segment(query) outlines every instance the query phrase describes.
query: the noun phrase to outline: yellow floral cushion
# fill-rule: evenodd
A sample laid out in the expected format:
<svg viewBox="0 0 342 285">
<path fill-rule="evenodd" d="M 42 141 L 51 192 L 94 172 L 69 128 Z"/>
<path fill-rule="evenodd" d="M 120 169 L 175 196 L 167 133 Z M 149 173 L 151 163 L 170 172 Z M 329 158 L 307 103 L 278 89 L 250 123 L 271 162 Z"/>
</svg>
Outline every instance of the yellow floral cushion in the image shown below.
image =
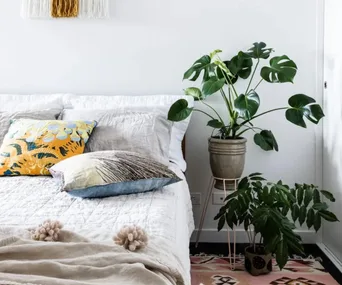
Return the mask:
<svg viewBox="0 0 342 285">
<path fill-rule="evenodd" d="M 0 176 L 35 175 L 50 175 L 48 169 L 57 163 L 67 158 L 83 153 L 88 139 L 96 125 L 96 121 L 73 121 L 73 122 L 54 120 L 41 120 L 19 119 L 13 121 L 0 149 Z"/>
</svg>

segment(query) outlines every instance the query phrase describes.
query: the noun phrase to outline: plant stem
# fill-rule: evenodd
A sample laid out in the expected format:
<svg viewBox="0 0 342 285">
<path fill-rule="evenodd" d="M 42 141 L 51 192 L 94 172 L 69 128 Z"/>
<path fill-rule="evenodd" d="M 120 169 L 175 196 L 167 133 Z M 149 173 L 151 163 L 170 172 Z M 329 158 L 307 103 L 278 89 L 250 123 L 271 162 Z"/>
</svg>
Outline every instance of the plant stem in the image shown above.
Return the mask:
<svg viewBox="0 0 342 285">
<path fill-rule="evenodd" d="M 222 89 L 221 87 L 220 91 L 223 98 L 227 107 L 229 113 L 232 118 L 233 116 L 233 111 L 232 111 L 230 103 L 225 94 L 223 90 Z"/>
<path fill-rule="evenodd" d="M 261 79 L 257 85 L 255 86 L 254 90 L 256 90 L 260 84 L 261 84 L 264 79 Z"/>
<path fill-rule="evenodd" d="M 259 58 L 255 67 L 250 80 L 246 90 L 245 95 L 247 95 L 249 91 L 249 89 L 251 85 L 257 69 L 260 62 L 260 60 Z"/>
<path fill-rule="evenodd" d="M 209 108 L 215 112 L 215 113 L 218 117 L 222 124 L 224 125 L 224 122 L 220 115 L 218 113 L 213 107 L 206 103 L 202 100 L 199 101 Z"/>
<path fill-rule="evenodd" d="M 212 119 L 215 120 L 215 118 L 209 114 L 201 110 L 195 109 L 192 110 L 195 111 L 196 111 L 204 114 L 208 116 Z"/>
<path fill-rule="evenodd" d="M 238 137 L 240 137 L 243 133 L 248 132 L 246 131 L 253 129 L 251 130 L 255 129 L 262 130 L 261 128 L 255 127 L 250 127 L 246 129 L 236 135 Z"/>
<path fill-rule="evenodd" d="M 252 117 L 251 119 L 243 121 L 240 125 L 243 125 L 255 119 L 268 113 L 280 110 L 288 109 L 288 107 L 280 107 L 282 108 L 278 108 L 267 111 L 260 114 Z"/>
<path fill-rule="evenodd" d="M 254 231 L 253 243 L 254 249 L 254 253 L 256 253 L 256 241 L 255 243 L 256 237 L 256 232 Z"/>
</svg>

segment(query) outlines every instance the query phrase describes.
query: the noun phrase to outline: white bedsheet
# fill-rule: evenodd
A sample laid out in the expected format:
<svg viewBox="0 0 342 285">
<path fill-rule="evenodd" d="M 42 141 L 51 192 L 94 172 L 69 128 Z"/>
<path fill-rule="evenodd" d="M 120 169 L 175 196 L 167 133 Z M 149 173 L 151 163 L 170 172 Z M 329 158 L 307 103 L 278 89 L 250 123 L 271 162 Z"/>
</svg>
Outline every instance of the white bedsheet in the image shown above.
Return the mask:
<svg viewBox="0 0 342 285">
<path fill-rule="evenodd" d="M 135 224 L 144 228 L 148 234 L 166 240 L 170 246 L 170 251 L 174 253 L 185 270 L 189 274 L 183 278 L 190 282 L 190 268 L 188 243 L 194 226 L 190 195 L 187 183 L 183 174 L 174 164 L 169 167 L 184 181 L 163 188 L 157 191 L 142 194 L 113 197 L 102 199 L 84 200 L 72 197 L 65 193 L 59 192 L 57 183 L 51 177 L 0 177 L 0 226 L 34 227 L 48 218 L 62 221 L 65 229 L 74 231 L 94 241 L 107 241 L 113 237 L 123 225 Z"/>
</svg>

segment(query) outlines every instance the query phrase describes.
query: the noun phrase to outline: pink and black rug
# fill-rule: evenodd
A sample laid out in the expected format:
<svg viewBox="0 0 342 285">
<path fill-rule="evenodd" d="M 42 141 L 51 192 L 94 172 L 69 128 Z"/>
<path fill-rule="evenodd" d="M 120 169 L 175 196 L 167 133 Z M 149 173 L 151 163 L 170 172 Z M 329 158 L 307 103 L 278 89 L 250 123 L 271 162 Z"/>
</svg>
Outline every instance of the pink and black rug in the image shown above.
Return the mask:
<svg viewBox="0 0 342 285">
<path fill-rule="evenodd" d="M 281 272 L 277 266 L 273 266 L 273 272 L 267 275 L 255 277 L 244 271 L 244 258 L 240 257 L 236 257 L 236 266 L 234 271 L 230 270 L 230 259 L 226 257 L 200 256 L 193 256 L 191 259 L 192 268 L 191 269 L 192 285 L 277 285 L 339 285 L 328 272 L 325 271 L 321 264 L 313 259 L 297 260 L 290 260 Z"/>
</svg>

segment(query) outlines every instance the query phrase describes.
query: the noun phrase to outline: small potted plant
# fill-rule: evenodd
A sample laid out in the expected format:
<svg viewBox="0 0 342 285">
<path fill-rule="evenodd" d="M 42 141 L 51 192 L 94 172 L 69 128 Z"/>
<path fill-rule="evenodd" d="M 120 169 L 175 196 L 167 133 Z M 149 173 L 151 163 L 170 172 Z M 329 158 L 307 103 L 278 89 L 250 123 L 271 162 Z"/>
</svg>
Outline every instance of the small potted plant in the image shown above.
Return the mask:
<svg viewBox="0 0 342 285">
<path fill-rule="evenodd" d="M 184 93 L 200 102 L 202 107 L 207 109 L 190 108 L 187 101 L 183 99 L 176 101 L 171 107 L 168 114 L 168 119 L 172 121 L 181 121 L 185 119 L 194 111 L 202 113 L 209 117 L 208 126 L 218 130 L 218 133 L 213 134 L 209 139 L 210 164 L 214 177 L 229 179 L 240 178 L 244 169 L 246 148 L 246 140 L 243 136 L 247 131 L 255 131 L 254 142 L 265 151 L 278 150 L 278 145 L 276 139 L 271 130 L 265 130 L 254 125 L 254 120 L 259 117 L 275 111 L 285 110 L 285 116 L 288 121 L 301 127 L 306 127 L 305 117 L 309 121 L 317 124 L 324 115 L 321 107 L 314 99 L 303 94 L 296 94 L 289 98 L 288 102 L 289 106 L 281 106 L 258 114 L 261 99 L 256 91 L 262 82 L 273 83 L 292 83 L 297 73 L 297 65 L 287 55 L 271 57 L 269 64 L 260 69 L 260 79 L 254 82 L 256 73 L 259 69 L 261 61 L 269 58 L 274 49 L 267 47 L 264 42 L 256 43 L 246 52 L 241 51 L 229 61 L 223 61 L 219 56 L 221 51 L 217 50 L 198 59 L 184 74 L 184 79 L 196 81 L 202 76 L 202 88 L 193 87 L 187 88 Z M 221 96 L 226 108 L 226 114 L 222 117 L 218 111 L 205 101 L 207 97 L 214 94 Z M 241 93 L 236 89 L 235 83 L 241 79 L 245 80 L 249 79 L 246 88 Z M 216 188 L 223 189 L 223 181 L 216 181 Z"/>
<path fill-rule="evenodd" d="M 332 202 L 336 202 L 334 197 L 329 191 L 321 190 L 316 186 L 307 184 L 296 184 L 291 188 L 280 181 L 276 183 L 267 182 L 259 173 L 254 173 L 239 180 L 238 190 L 227 196 L 223 205 L 214 219 L 218 221 L 218 230 L 220 231 L 226 223 L 232 229 L 237 226 L 243 224 L 249 240 L 249 245 L 245 250 L 245 268 L 251 274 L 256 276 L 269 273 L 272 269 L 272 254 L 274 254 L 278 265 L 281 269 L 287 264 L 289 253 L 304 254 L 300 236 L 294 232 L 296 221 L 302 226 L 305 222 L 309 229 L 313 227 L 316 232 L 320 229 L 322 219 L 331 222 L 339 221 L 333 212 L 328 211 L 328 204 L 323 201 L 323 196 Z"/>
</svg>

